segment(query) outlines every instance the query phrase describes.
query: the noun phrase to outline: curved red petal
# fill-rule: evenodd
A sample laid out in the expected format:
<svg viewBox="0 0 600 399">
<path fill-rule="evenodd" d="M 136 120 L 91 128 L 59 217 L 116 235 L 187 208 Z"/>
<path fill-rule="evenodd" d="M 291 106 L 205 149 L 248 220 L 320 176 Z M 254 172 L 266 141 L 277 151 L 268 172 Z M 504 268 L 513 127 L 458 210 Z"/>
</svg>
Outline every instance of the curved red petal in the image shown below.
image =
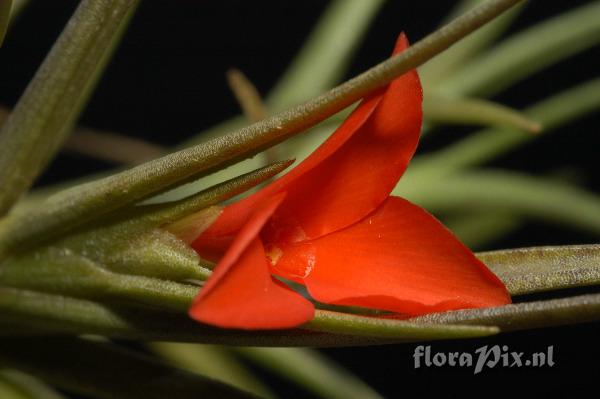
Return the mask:
<svg viewBox="0 0 600 399">
<path fill-rule="evenodd" d="M 275 267 L 283 275 L 289 274 L 297 275 L 304 271 L 298 261 L 302 256 L 311 260 L 305 264 L 304 283 L 312 296 L 317 300 L 325 303 L 366 307 L 386 310 L 413 315 L 455 309 L 496 306 L 510 303 L 510 296 L 501 281 L 484 265 L 438 221 L 424 210 L 400 198 L 390 197 L 378 210 L 360 222 L 350 227 L 312 241 L 281 247 L 282 255 Z"/>
<path fill-rule="evenodd" d="M 283 199 L 283 194 L 269 199 L 259 206 L 237 235 L 229 249 L 216 267 L 211 277 L 195 299 L 189 311 L 190 317 L 201 322 L 227 328 L 252 329 L 277 329 L 294 327 L 309 321 L 314 316 L 314 308 L 312 304 L 297 293 L 271 277 L 264 250 L 258 234 L 265 222 L 272 214 Z"/>
<path fill-rule="evenodd" d="M 422 92 L 417 73 L 413 70 L 396 79 L 385 88 L 365 99 L 327 141 L 305 160 L 287 174 L 262 190 L 226 208 L 220 218 L 195 241 L 194 246 L 201 255 L 222 251 L 227 241 L 247 218 L 253 206 L 262 199 L 281 191 L 287 191 L 286 199 L 263 234 L 271 240 L 295 242 L 307 239 L 313 239 L 351 225 L 376 209 L 387 197 L 403 173 L 416 148 L 421 126 L 422 115 L 421 108 Z M 408 47 L 408 42 L 403 33 L 397 41 L 394 55 Z"/>
</svg>

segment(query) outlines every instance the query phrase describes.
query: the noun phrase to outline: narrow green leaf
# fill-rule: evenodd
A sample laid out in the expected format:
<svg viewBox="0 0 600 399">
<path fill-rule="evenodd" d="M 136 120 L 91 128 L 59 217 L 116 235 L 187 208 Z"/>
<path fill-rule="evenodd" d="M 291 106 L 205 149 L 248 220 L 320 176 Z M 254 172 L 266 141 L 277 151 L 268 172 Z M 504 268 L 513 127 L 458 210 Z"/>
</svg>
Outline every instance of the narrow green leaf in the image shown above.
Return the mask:
<svg viewBox="0 0 600 399">
<path fill-rule="evenodd" d="M 160 279 L 140 276 L 135 276 L 113 273 L 89 259 L 74 253 L 68 249 L 49 247 L 7 260 L 0 265 L 0 284 L 6 287 L 17 287 L 98 300 L 147 305 L 183 312 L 190 306 L 192 298 L 196 295 L 199 289 L 197 286 L 182 284 Z"/>
<path fill-rule="evenodd" d="M 573 246 L 560 246 L 538 247 L 495 251 L 479 253 L 477 255 L 506 285 L 512 295 L 519 295 L 559 289 L 593 285 L 600 285 L 600 245 L 575 245 Z"/>
<path fill-rule="evenodd" d="M 173 368 L 148 356 L 104 342 L 96 342 L 74 338 L 53 338 L 47 337 L 43 340 L 28 338 L 3 338 L 0 342 L 0 361 L 72 392 L 97 398 L 151 399 L 156 398 L 189 399 L 201 397 L 244 398 L 257 397 L 216 381 Z"/>
<path fill-rule="evenodd" d="M 24 392 L 16 386 L 10 380 L 6 380 L 0 372 L 0 397 L 7 399 L 35 399 Z"/>
<path fill-rule="evenodd" d="M 452 76 L 438 85 L 435 90 L 452 95 L 473 95 L 490 96 L 546 67 L 556 63 L 595 45 L 600 42 L 600 2 L 593 1 L 580 7 L 543 22 L 515 35 L 471 61 Z"/>
<path fill-rule="evenodd" d="M 518 146 L 522 145 L 567 123 L 577 118 L 600 108 L 600 79 L 593 79 L 542 101 L 528 108 L 524 113 L 532 119 L 538 121 L 544 128 L 541 135 L 528 135 L 514 129 L 504 128 L 485 129 L 466 138 L 446 148 L 429 155 L 419 157 L 414 160 L 394 193 L 399 193 L 403 190 L 419 191 L 423 187 L 430 184 L 432 179 L 438 179 L 461 169 L 486 162 Z"/>
<path fill-rule="evenodd" d="M 0 3 L 0 46 L 3 44 L 4 38 L 7 31 L 10 20 L 11 15 L 11 11 L 13 4 L 12 0 L 1 0 Z"/>
<path fill-rule="evenodd" d="M 41 381 L 33 377 L 18 371 L 9 369 L 0 369 L 0 397 L 4 399 L 65 399 L 65 397 Z M 3 389 L 9 388 L 12 393 L 11 395 Z"/>
<path fill-rule="evenodd" d="M 150 348 L 174 366 L 224 383 L 265 398 L 274 398 L 273 393 L 247 368 L 225 347 L 210 345 L 189 344 L 166 342 L 151 343 Z"/>
<path fill-rule="evenodd" d="M 437 95 L 433 92 L 425 97 L 423 103 L 423 108 L 424 116 L 428 122 L 447 124 L 482 125 L 500 125 L 523 130 L 533 133 L 538 133 L 541 129 L 541 125 L 519 111 L 497 103 L 480 99 L 472 98 L 453 98 Z"/>
<path fill-rule="evenodd" d="M 404 340 L 450 339 L 464 338 L 478 336 L 486 336 L 496 334 L 497 330 L 492 327 L 486 328 L 467 328 L 458 325 L 452 326 L 447 330 L 438 326 L 431 326 L 431 329 L 423 329 L 422 326 L 396 320 L 369 317 L 322 310 L 317 310 L 314 319 L 304 326 L 312 330 L 337 334 L 351 334 L 361 336 L 367 336 L 381 338 L 400 338 Z"/>
<path fill-rule="evenodd" d="M 384 4 L 384 0 L 334 0 L 328 7 L 322 15 L 301 49 L 269 95 L 267 101 L 270 109 L 281 109 L 298 103 L 320 94 L 340 81 L 349 63 L 350 59 L 376 14 Z"/>
<path fill-rule="evenodd" d="M 463 310 L 432 314 L 409 319 L 413 323 L 454 324 L 458 323 L 463 324 L 498 326 L 503 332 L 564 325 L 596 321 L 600 320 L 600 294 L 591 294 L 558 299 L 521 303 L 491 308 L 468 310 Z"/>
<path fill-rule="evenodd" d="M 524 3 L 515 7 L 492 21 L 482 28 L 467 37 L 448 50 L 441 54 L 422 66 L 419 70 L 419 74 L 427 92 L 434 90 L 439 83 L 450 76 L 471 60 L 474 56 L 487 47 L 505 31 L 522 11 L 527 3 Z M 482 0 L 468 0 L 460 2 L 446 19 L 446 21 L 450 20 L 476 6 L 482 3 Z"/>
<path fill-rule="evenodd" d="M 63 149 L 70 152 L 74 152 L 95 158 L 118 164 L 130 165 L 135 165 L 143 163 L 159 157 L 165 153 L 165 149 L 160 146 L 147 141 L 109 132 L 99 131 L 94 129 L 80 128 L 76 128 L 65 143 Z"/>
<path fill-rule="evenodd" d="M 379 394 L 357 377 L 353 375 L 315 350 L 299 348 L 256 348 L 244 347 L 231 349 L 268 370 L 286 379 L 294 382 L 321 398 L 338 399 L 367 399 L 382 398 Z"/>
<path fill-rule="evenodd" d="M 29 189 L 35 179 L 60 148 L 85 104 L 119 39 L 136 5 L 139 0 L 83 0 L 23 94 L 0 131 L 0 186 L 10 188 L 0 191 L 0 215 L 4 215 L 23 193 Z"/>
<path fill-rule="evenodd" d="M 280 347 L 287 346 L 330 347 L 383 344 L 399 342 L 464 338 L 489 335 L 497 332 L 494 327 L 416 325 L 403 321 L 383 320 L 318 311 L 313 322 L 308 325 L 311 329 L 320 329 L 324 332 L 301 329 L 262 331 L 223 330 L 194 322 L 184 314 L 146 310 L 121 306 L 111 307 L 90 301 L 4 287 L 0 287 L 0 324 L 11 328 L 0 329 L 0 335 L 61 333 L 66 334 L 93 334 L 116 338 L 151 341 L 190 342 L 231 345 Z"/>
<path fill-rule="evenodd" d="M 476 249 L 484 247 L 495 240 L 514 230 L 522 224 L 521 217 L 510 212 L 499 210 L 492 212 L 486 209 L 481 211 L 474 209 L 469 209 L 468 211 L 452 214 L 448 216 L 444 215 L 444 224 L 450 230 L 466 245 L 472 249 Z"/>
<path fill-rule="evenodd" d="M 539 177 L 533 177 L 516 173 L 496 171 L 476 171 L 459 173 L 447 176 L 417 192 L 412 192 L 408 195 L 409 199 L 434 212 L 485 210 L 492 213 L 498 210 L 529 217 L 534 217 L 560 224 L 569 225 L 595 233 L 600 234 L 600 196 L 570 184 Z"/>
<path fill-rule="evenodd" d="M 143 206 L 129 206 L 98 224 L 84 228 L 61 245 L 78 250 L 82 250 L 100 255 L 107 255 L 111 246 L 135 236 L 141 232 L 146 232 L 152 228 L 175 222 L 193 213 L 230 198 L 245 191 L 280 172 L 290 165 L 291 161 L 283 161 L 245 174 L 202 191 L 182 200 L 169 203 Z M 30 236 L 38 230 L 31 224 L 32 214 L 44 215 L 47 220 L 52 220 L 52 205 L 61 206 L 63 191 L 47 199 L 43 202 L 38 202 L 36 208 L 27 208 L 21 212 L 10 216 L 0 223 L 0 249 L 4 245 L 9 246 L 20 242 L 19 237 Z M 61 229 L 46 232 L 49 238 L 60 238 Z M 48 238 L 42 235 L 41 239 Z"/>
<path fill-rule="evenodd" d="M 418 42 L 403 52 L 324 94 L 289 110 L 226 136 L 212 140 L 204 144 L 175 153 L 107 178 L 72 189 L 60 196 L 60 200 L 48 201 L 45 207 L 30 213 L 18 229 L 0 238 L 0 256 L 24 242 L 38 240 L 49 233 L 71 228 L 102 216 L 111 211 L 178 184 L 185 182 L 255 153 L 319 122 L 348 106 L 367 94 L 405 72 L 420 65 L 476 29 L 519 2 L 519 0 L 490 0 L 480 7 L 464 15 Z M 29 225 L 26 229 L 22 224 Z"/>
</svg>

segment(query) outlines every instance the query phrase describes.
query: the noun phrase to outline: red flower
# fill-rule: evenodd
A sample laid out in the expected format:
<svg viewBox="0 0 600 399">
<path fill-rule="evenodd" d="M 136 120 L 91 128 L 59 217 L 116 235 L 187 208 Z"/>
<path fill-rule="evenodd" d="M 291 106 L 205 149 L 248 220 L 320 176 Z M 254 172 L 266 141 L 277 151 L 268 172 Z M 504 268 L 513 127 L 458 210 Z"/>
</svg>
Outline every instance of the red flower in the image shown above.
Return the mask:
<svg viewBox="0 0 600 399">
<path fill-rule="evenodd" d="M 324 144 L 289 173 L 258 192 L 225 208 L 219 219 L 192 244 L 203 257 L 219 261 L 211 277 L 196 298 L 190 310 L 191 317 L 199 321 L 223 327 L 251 329 L 286 328 L 300 325 L 313 317 L 314 309 L 311 303 L 272 276 L 272 274 L 303 284 L 314 299 L 323 303 L 374 308 L 410 315 L 455 309 L 494 306 L 510 303 L 510 297 L 500 280 L 430 214 L 405 200 L 389 195 L 404 171 L 417 146 L 422 118 L 421 104 L 422 92 L 417 73 L 413 70 L 396 79 L 387 86 L 366 98 Z M 404 50 L 408 45 L 405 35 L 400 35 L 394 53 Z"/>
</svg>

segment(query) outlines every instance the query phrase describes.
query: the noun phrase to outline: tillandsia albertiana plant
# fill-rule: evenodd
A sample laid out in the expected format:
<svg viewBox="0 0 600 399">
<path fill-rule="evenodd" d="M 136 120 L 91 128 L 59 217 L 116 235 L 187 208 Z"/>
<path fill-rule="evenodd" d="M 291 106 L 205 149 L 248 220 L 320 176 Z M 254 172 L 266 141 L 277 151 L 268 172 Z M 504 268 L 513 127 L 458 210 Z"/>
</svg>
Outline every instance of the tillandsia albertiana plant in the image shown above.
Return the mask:
<svg viewBox="0 0 600 399">
<path fill-rule="evenodd" d="M 264 99 L 239 69 L 227 72 L 228 83 L 243 112 L 172 148 L 79 125 L 79 119 L 138 6 L 139 0 L 82 0 L 17 102 L 3 105 L 0 145 L 0 398 L 62 397 L 72 395 L 103 398 L 274 397 L 279 392 L 253 373 L 257 366 L 297 387 L 291 397 L 362 398 L 381 397 L 386 387 L 372 387 L 310 347 L 347 347 L 482 338 L 513 331 L 534 329 L 540 335 L 552 327 L 600 320 L 600 295 L 592 292 L 600 282 L 600 246 L 591 244 L 600 232 L 600 197 L 563 175 L 535 176 L 484 165 L 526 143 L 594 112 L 600 105 L 600 82 L 597 77 L 557 92 L 551 84 L 537 102 L 522 110 L 503 102 L 498 93 L 600 42 L 600 1 L 587 2 L 514 32 L 510 28 L 528 6 L 519 0 L 459 1 L 439 29 L 420 38 L 403 27 L 401 17 L 382 16 L 383 0 L 333 0 L 328 5 L 292 64 Z M 461 242 L 478 249 L 510 233 L 532 218 L 587 232 L 588 245 L 550 246 L 473 253 Z M 375 20 L 395 27 L 395 48 L 390 58 L 343 82 L 343 76 L 356 49 Z M 62 149 L 113 163 L 116 168 L 76 180 L 40 186 L 34 185 Z M 12 41 L 29 1 L 0 1 L 0 35 Z M 419 143 L 464 125 L 482 128 L 411 158 Z M 442 217 L 450 231 L 425 210 Z M 592 286 L 591 294 L 572 290 Z"/>
</svg>

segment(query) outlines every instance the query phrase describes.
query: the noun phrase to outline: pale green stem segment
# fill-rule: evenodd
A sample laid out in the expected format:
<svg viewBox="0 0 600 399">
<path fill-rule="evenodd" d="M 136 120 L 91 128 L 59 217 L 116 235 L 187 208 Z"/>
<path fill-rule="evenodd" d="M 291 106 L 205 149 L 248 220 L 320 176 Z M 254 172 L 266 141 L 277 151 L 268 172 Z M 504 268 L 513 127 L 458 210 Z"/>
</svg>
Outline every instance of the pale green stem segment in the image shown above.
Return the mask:
<svg viewBox="0 0 600 399">
<path fill-rule="evenodd" d="M 0 47 L 4 40 L 5 35 L 7 31 L 10 20 L 12 7 L 12 0 L 0 0 Z"/>
<path fill-rule="evenodd" d="M 382 320 L 318 311 L 309 326 L 321 332 L 301 329 L 266 331 L 225 330 L 202 325 L 188 318 L 185 314 L 153 311 L 121 306 L 113 307 L 85 300 L 5 287 L 0 288 L 0 335 L 27 334 L 47 334 L 51 332 L 66 334 L 94 334 L 117 338 L 152 341 L 191 342 L 248 346 L 298 346 L 321 347 L 368 345 L 412 341 L 467 338 L 493 334 L 497 331 L 494 327 L 417 325 L 394 320 Z"/>
<path fill-rule="evenodd" d="M 151 349 L 174 366 L 224 383 L 245 391 L 251 392 L 261 397 L 268 398 L 274 398 L 273 393 L 249 370 L 243 365 L 239 361 L 234 354 L 224 347 L 213 345 L 190 344 L 167 342 L 159 342 L 149 344 Z"/>
<path fill-rule="evenodd" d="M 23 193 L 29 189 L 35 179 L 60 148 L 85 104 L 97 81 L 125 28 L 139 0 L 84 0 L 79 6 L 33 78 L 0 131 L 0 186 L 10 188 L 0 191 L 0 215 L 4 215 Z"/>
<path fill-rule="evenodd" d="M 500 307 L 453 311 L 449 312 L 432 314 L 409 319 L 410 322 L 417 323 L 454 324 L 458 323 L 467 324 L 498 326 L 503 332 L 563 325 L 596 321 L 600 320 L 600 294 L 591 294 L 558 299 L 513 304 Z"/>
<path fill-rule="evenodd" d="M 294 382 L 321 398 L 332 399 L 374 399 L 383 397 L 357 377 L 333 362 L 315 350 L 298 348 L 243 348 L 231 348 L 234 352 L 238 353 L 275 374 Z"/>
<path fill-rule="evenodd" d="M 418 192 L 411 192 L 409 199 L 433 212 L 464 211 L 484 210 L 488 212 L 500 212 L 505 211 L 524 216 L 533 217 L 579 228 L 600 235 L 600 196 L 570 184 L 546 178 L 526 176 L 516 173 L 497 171 L 475 171 L 459 173 L 447 176 L 433 184 Z"/>
<path fill-rule="evenodd" d="M 570 288 L 600 284 L 600 245 L 579 245 L 575 246 L 568 246 L 538 247 L 495 251 L 479 253 L 477 255 L 506 285 L 509 291 L 513 295 L 527 294 L 565 288 Z"/>
<path fill-rule="evenodd" d="M 374 90 L 388 83 L 396 77 L 416 67 L 444 50 L 468 34 L 519 2 L 519 0 L 491 0 L 480 7 L 458 18 L 439 30 L 431 34 L 403 52 L 324 94 L 301 105 L 228 135 L 147 163 L 118 174 L 74 188 L 60 196 L 60 201 L 49 200 L 44 208 L 33 210 L 12 229 L 11 233 L 0 237 L 0 257 L 15 247 L 27 241 L 34 242 L 56 231 L 64 231 L 98 218 L 109 212 L 180 183 L 185 182 L 249 156 L 277 143 L 294 134 L 316 124 L 358 100 Z"/>
<path fill-rule="evenodd" d="M 306 100 L 329 89 L 341 79 L 354 51 L 359 44 L 371 22 L 384 3 L 384 0 L 334 0 L 329 6 L 321 17 L 302 48 L 270 94 L 267 101 L 270 109 L 279 110 Z"/>
<path fill-rule="evenodd" d="M 37 379 L 21 372 L 10 369 L 0 369 L 0 397 L 4 399 L 66 399 L 65 397 L 44 383 Z"/>
<path fill-rule="evenodd" d="M 411 192 L 420 190 L 424 185 L 430 185 L 432 179 L 438 179 L 462 169 L 486 162 L 517 146 L 528 142 L 538 136 L 523 134 L 523 132 L 507 128 L 492 128 L 476 133 L 448 147 L 433 154 L 419 157 L 414 160 L 394 193 Z M 600 78 L 589 81 L 547 99 L 527 109 L 524 114 L 537 121 L 544 127 L 543 134 L 548 133 L 570 121 L 600 108 Z"/>
<path fill-rule="evenodd" d="M 600 2 L 592 1 L 590 3 L 546 21 L 515 35 L 471 61 L 448 79 L 436 86 L 436 90 L 451 95 L 492 95 L 536 72 L 559 61 L 593 46 L 600 42 Z"/>
<path fill-rule="evenodd" d="M 466 63 L 482 50 L 486 48 L 506 30 L 521 12 L 527 3 L 525 3 L 515 7 L 480 29 L 467 37 L 447 51 L 437 56 L 431 61 L 419 68 L 419 74 L 427 92 L 434 89 L 439 83 L 458 70 Z M 456 7 L 445 20 L 448 21 L 466 12 L 470 9 L 482 3 L 484 0 L 469 1 L 464 1 Z"/>
<path fill-rule="evenodd" d="M 537 121 L 533 120 L 519 111 L 500 104 L 485 100 L 473 98 L 452 98 L 437 94 L 435 92 L 425 95 L 423 102 L 423 113 L 428 122 L 447 124 L 480 125 L 499 125 L 522 130 L 532 133 L 536 133 L 540 131 L 542 127 Z"/>
<path fill-rule="evenodd" d="M 203 397 L 242 398 L 258 398 L 253 395 L 213 380 L 171 367 L 146 355 L 105 342 L 98 342 L 75 338 L 54 338 L 46 337 L 42 340 L 34 338 L 5 338 L 0 341 L 0 361 L 66 390 L 95 398 L 162 399 L 166 398 L 179 399 L 189 399 Z"/>
</svg>

